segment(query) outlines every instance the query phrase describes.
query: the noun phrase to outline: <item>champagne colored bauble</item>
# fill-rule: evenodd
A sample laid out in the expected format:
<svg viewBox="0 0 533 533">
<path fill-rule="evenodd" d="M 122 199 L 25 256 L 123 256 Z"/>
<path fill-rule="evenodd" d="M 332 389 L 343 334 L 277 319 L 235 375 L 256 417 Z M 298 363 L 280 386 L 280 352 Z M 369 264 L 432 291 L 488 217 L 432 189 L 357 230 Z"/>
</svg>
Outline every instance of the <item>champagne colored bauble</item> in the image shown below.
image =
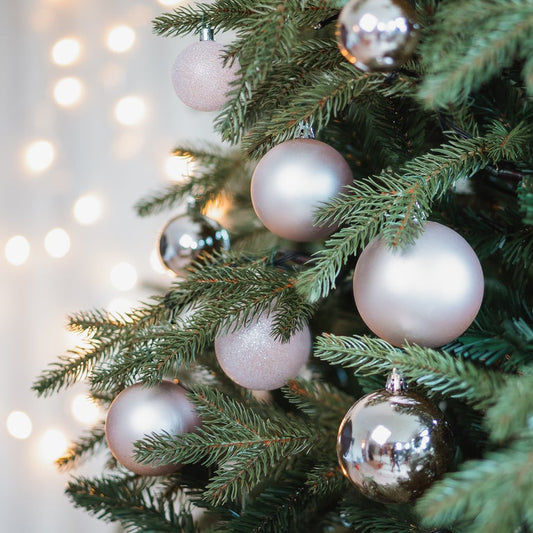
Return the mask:
<svg viewBox="0 0 533 533">
<path fill-rule="evenodd" d="M 371 393 L 361 398 L 349 409 L 340 425 L 337 438 L 337 451 L 339 463 L 344 474 L 368 498 L 386 503 L 405 503 L 416 498 L 449 468 L 453 457 L 453 437 L 443 414 L 437 407 L 424 397 L 414 393 L 389 388 Z"/>
<path fill-rule="evenodd" d="M 353 177 L 348 164 L 340 153 L 325 143 L 311 138 L 300 138 L 284 142 L 271 149 L 259 162 L 253 174 L 251 185 L 251 197 L 254 209 L 259 219 L 271 232 L 285 239 L 301 242 L 320 240 L 331 234 L 337 227 L 332 224 L 318 226 L 314 225 L 314 213 L 320 205 L 332 199 L 344 186 L 352 183 Z"/>
<path fill-rule="evenodd" d="M 183 50 L 176 58 L 172 67 L 171 77 L 173 86 L 177 95 L 187 106 L 199 111 L 215 111 L 221 108 L 228 99 L 227 93 L 230 89 L 231 82 L 236 79 L 239 66 L 237 61 L 230 65 L 223 66 L 223 45 L 213 40 L 202 40 L 191 45 Z"/>
<path fill-rule="evenodd" d="M 149 388 L 140 383 L 135 384 L 123 390 L 113 401 L 107 414 L 105 425 L 105 433 L 109 449 L 118 462 L 136 474 L 145 475 L 164 475 L 174 471 L 180 466 L 175 464 L 159 465 L 142 464 L 134 460 L 134 443 L 154 433 L 160 434 L 165 432 L 171 435 L 179 435 L 190 432 L 201 424 L 193 406 L 186 397 L 185 389 L 172 381 L 164 380 L 157 386 Z"/>
<path fill-rule="evenodd" d="M 309 358 L 312 343 L 310 329 L 306 326 L 293 334 L 287 343 L 274 338 L 271 334 L 272 326 L 276 314 L 265 312 L 241 329 L 217 336 L 215 340 L 215 351 L 217 359 L 222 369 L 228 377 L 241 386 L 253 390 L 272 390 L 283 386 L 287 380 L 296 377 Z"/>
<path fill-rule="evenodd" d="M 196 215 L 183 214 L 173 218 L 164 226 L 159 238 L 159 253 L 162 263 L 170 270 L 178 275 L 183 276 L 191 262 L 198 259 L 204 253 L 212 253 L 218 251 L 227 251 L 230 247 L 229 233 L 214 220 L 200 214 Z"/>
<path fill-rule="evenodd" d="M 405 341 L 427 347 L 439 347 L 455 339 L 467 329 L 476 316 L 482 301 L 484 289 L 483 272 L 478 258 L 466 240 L 453 230 L 437 222 L 427 222 L 423 232 L 413 244 L 401 249 L 392 249 L 379 237 L 370 242 L 363 251 L 356 265 L 353 281 L 354 298 L 359 313 L 366 324 L 376 335 L 396 346 L 401 346 Z"/>
<path fill-rule="evenodd" d="M 412 54 L 418 42 L 418 25 L 415 20 L 415 12 L 406 0 L 350 0 L 341 11 L 337 22 L 336 31 L 337 42 L 343 56 L 360 69 L 366 71 L 390 71 L 402 65 Z"/>
</svg>

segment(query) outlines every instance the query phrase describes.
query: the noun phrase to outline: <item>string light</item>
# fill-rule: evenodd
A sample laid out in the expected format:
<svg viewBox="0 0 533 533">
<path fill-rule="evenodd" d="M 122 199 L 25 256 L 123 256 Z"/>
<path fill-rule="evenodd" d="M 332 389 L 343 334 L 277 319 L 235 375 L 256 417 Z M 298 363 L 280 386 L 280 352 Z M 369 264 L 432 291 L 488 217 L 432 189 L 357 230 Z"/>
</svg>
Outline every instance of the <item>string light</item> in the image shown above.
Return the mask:
<svg viewBox="0 0 533 533">
<path fill-rule="evenodd" d="M 4 251 L 6 259 L 11 265 L 18 266 L 23 265 L 28 260 L 30 253 L 30 245 L 28 240 L 23 235 L 17 235 L 10 238 L 6 243 Z"/>
<path fill-rule="evenodd" d="M 116 120 L 123 125 L 135 125 L 141 123 L 144 119 L 146 115 L 146 105 L 143 99 L 137 96 L 130 96 L 120 99 L 116 104 L 114 112 Z"/>
<path fill-rule="evenodd" d="M 53 45 L 51 54 L 53 63 L 62 66 L 67 66 L 72 65 L 79 59 L 81 51 L 81 45 L 78 39 L 74 38 L 62 38 Z"/>
<path fill-rule="evenodd" d="M 167 157 L 164 168 L 166 176 L 171 180 L 178 183 L 187 181 L 194 169 L 195 165 L 194 159 L 192 157 L 171 155 Z"/>
<path fill-rule="evenodd" d="M 71 406 L 71 412 L 74 418 L 81 423 L 90 426 L 94 424 L 102 418 L 102 409 L 86 394 L 78 394 L 72 399 Z"/>
<path fill-rule="evenodd" d="M 107 35 L 106 43 L 110 51 L 117 53 L 122 53 L 128 51 L 133 45 L 136 38 L 135 31 L 131 27 L 124 25 L 118 25 L 110 30 Z"/>
<path fill-rule="evenodd" d="M 89 225 L 98 221 L 101 217 L 103 208 L 101 199 L 96 194 L 86 194 L 79 197 L 75 202 L 73 206 L 73 214 L 77 222 L 83 225 Z"/>
<path fill-rule="evenodd" d="M 32 431 L 32 423 L 30 418 L 25 412 L 19 411 L 12 411 L 8 416 L 6 421 L 6 425 L 8 433 L 13 437 L 20 440 L 27 439 L 31 435 Z"/>
<path fill-rule="evenodd" d="M 73 106 L 79 102 L 83 93 L 83 84 L 78 78 L 72 77 L 61 78 L 55 85 L 53 92 L 56 103 L 64 107 L 69 107 Z"/>
<path fill-rule="evenodd" d="M 67 232 L 61 228 L 54 228 L 47 233 L 44 240 L 45 249 L 50 256 L 54 258 L 62 258 L 70 251 L 70 238 Z"/>
<path fill-rule="evenodd" d="M 163 265 L 159 254 L 157 250 L 155 249 L 151 251 L 150 258 L 150 265 L 153 270 L 157 273 L 160 274 L 173 274 L 168 271 Z"/>
<path fill-rule="evenodd" d="M 167 7 L 172 7 L 180 5 L 182 2 L 183 4 L 183 0 L 178 1 L 176 0 L 157 0 L 160 5 Z"/>
<path fill-rule="evenodd" d="M 137 273 L 134 267 L 129 263 L 125 262 L 121 262 L 113 266 L 110 273 L 111 284 L 117 289 L 123 291 L 131 290 L 137 284 Z"/>
<path fill-rule="evenodd" d="M 32 142 L 28 145 L 24 153 L 24 161 L 27 169 L 35 173 L 43 172 L 49 168 L 55 159 L 55 150 L 53 144 L 46 140 L 40 140 Z"/>
<path fill-rule="evenodd" d="M 65 454 L 69 445 L 69 441 L 63 432 L 54 428 L 49 428 L 40 436 L 38 443 L 38 453 L 41 460 L 45 463 L 49 464 L 54 462 Z"/>
</svg>

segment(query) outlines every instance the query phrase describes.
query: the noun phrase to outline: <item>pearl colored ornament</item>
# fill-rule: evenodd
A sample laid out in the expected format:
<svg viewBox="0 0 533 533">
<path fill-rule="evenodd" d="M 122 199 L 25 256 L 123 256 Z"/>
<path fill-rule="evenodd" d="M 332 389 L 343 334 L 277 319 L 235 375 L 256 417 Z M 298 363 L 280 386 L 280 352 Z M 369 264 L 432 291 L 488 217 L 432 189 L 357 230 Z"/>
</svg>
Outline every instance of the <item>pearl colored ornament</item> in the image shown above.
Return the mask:
<svg viewBox="0 0 533 533">
<path fill-rule="evenodd" d="M 271 334 L 272 326 L 275 315 L 266 311 L 243 328 L 215 337 L 215 351 L 217 359 L 222 369 L 228 377 L 241 386 L 253 390 L 272 390 L 283 386 L 287 380 L 296 377 L 309 358 L 312 344 L 310 331 L 307 325 L 302 329 L 294 333 L 286 343 L 275 339 Z"/>
<path fill-rule="evenodd" d="M 439 347 L 453 340 L 463 333 L 473 321 L 481 305 L 484 289 L 483 273 L 478 257 L 464 238 L 450 228 L 435 222 L 427 222 L 423 232 L 414 243 L 403 249 L 391 249 L 379 237 L 370 242 L 363 251 L 356 265 L 353 281 L 354 298 L 359 312 L 366 325 L 378 336 L 396 346 L 401 346 L 405 341 L 428 347 Z"/>
<path fill-rule="evenodd" d="M 157 386 L 149 388 L 140 383 L 135 384 L 123 390 L 113 401 L 108 411 L 105 424 L 105 434 L 110 451 L 118 462 L 136 474 L 145 475 L 164 475 L 174 471 L 180 466 L 175 464 L 154 465 L 138 463 L 134 458 L 134 443 L 154 433 L 161 433 L 165 432 L 171 435 L 179 435 L 193 431 L 195 427 L 200 426 L 200 421 L 192 405 L 187 398 L 185 390 L 180 385 L 168 380 L 164 380 Z"/>
<path fill-rule="evenodd" d="M 238 61 L 234 61 L 231 65 L 224 66 L 222 56 L 224 49 L 223 45 L 213 40 L 201 40 L 184 49 L 176 58 L 172 67 L 171 75 L 173 86 L 178 97 L 188 106 L 199 111 L 215 111 L 221 108 L 228 99 L 227 93 L 230 89 L 231 82 L 236 79 L 239 68 Z"/>
<path fill-rule="evenodd" d="M 350 0 L 341 11 L 337 22 L 336 31 L 337 42 L 343 56 L 361 70 L 368 71 L 390 71 L 402 65 L 412 54 L 418 42 L 418 25 L 415 19 L 415 10 L 404 0 Z"/>
<path fill-rule="evenodd" d="M 406 503 L 418 497 L 437 479 L 449 469 L 453 455 L 453 437 L 443 413 L 436 406 L 423 396 L 405 390 L 395 390 L 389 387 L 363 396 L 349 409 L 340 425 L 337 438 L 337 450 L 338 460 L 344 475 L 367 497 L 385 503 Z"/>
<path fill-rule="evenodd" d="M 216 251 L 229 250 L 230 246 L 229 233 L 214 220 L 200 214 L 192 216 L 187 213 L 173 218 L 165 225 L 159 238 L 159 254 L 163 265 L 176 274 L 183 276 L 191 262 L 198 259 L 204 253 L 212 253 Z"/>
<path fill-rule="evenodd" d="M 255 212 L 260 220 L 271 232 L 285 239 L 300 242 L 320 240 L 331 234 L 337 228 L 333 223 L 320 226 L 314 225 L 314 213 L 321 204 L 327 202 L 340 192 L 344 186 L 352 183 L 353 177 L 349 166 L 341 154 L 325 143 L 311 138 L 298 138 L 281 143 L 269 151 L 259 162 L 254 172 L 251 183 L 251 198 Z"/>
</svg>

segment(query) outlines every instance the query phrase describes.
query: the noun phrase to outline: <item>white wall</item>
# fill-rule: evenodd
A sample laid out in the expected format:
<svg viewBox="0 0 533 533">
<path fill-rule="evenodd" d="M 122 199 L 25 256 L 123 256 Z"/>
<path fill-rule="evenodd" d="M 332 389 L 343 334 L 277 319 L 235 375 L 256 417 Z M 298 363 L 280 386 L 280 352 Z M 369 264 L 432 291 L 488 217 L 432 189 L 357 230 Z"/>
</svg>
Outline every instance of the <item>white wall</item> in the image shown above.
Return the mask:
<svg viewBox="0 0 533 533">
<path fill-rule="evenodd" d="M 69 439 L 77 437 L 86 427 L 71 415 L 72 398 L 85 390 L 81 387 L 41 400 L 29 388 L 37 375 L 75 342 L 64 330 L 65 316 L 71 312 L 105 306 L 117 296 L 135 302 L 153 291 L 142 287 L 144 281 L 164 285 L 170 281 L 165 274 L 154 272 L 148 260 L 159 231 L 169 214 L 139 220 L 131 207 L 138 199 L 165 184 L 164 162 L 174 145 L 187 139 L 217 141 L 211 125 L 215 114 L 190 111 L 176 97 L 170 83 L 169 68 L 177 52 L 196 38 L 166 39 L 152 35 L 151 19 L 166 9 L 153 0 L 0 0 L 0 136 L 0 364 L 0 531 L 29 533 L 117 531 L 116 526 L 107 525 L 74 508 L 62 492 L 70 474 L 61 473 L 41 457 L 43 435 L 51 428 L 59 429 Z M 57 156 L 49 168 L 41 172 L 30 172 L 23 161 L 24 149 L 34 140 L 47 139 L 54 145 Z M 146 104 L 147 116 L 139 125 L 123 126 L 114 118 L 113 109 L 120 97 L 137 94 Z M 71 209 L 77 198 L 86 193 L 96 193 L 104 204 L 101 218 L 92 225 L 82 225 L 75 220 Z M 78 104 L 68 108 L 59 106 L 53 99 L 54 83 L 66 76 L 76 76 L 83 83 L 83 96 Z M 55 66 L 50 55 L 54 43 L 67 36 L 77 38 L 83 47 L 79 60 L 70 66 Z M 134 47 L 120 55 L 106 49 L 106 33 L 116 24 L 128 24 L 136 33 Z M 128 261 L 138 272 L 139 284 L 125 293 L 113 287 L 109 272 L 117 262 Z M 68 254 L 61 258 L 51 258 L 42 242 L 48 231 L 57 226 L 67 231 L 72 242 Z M 13 235 L 23 235 L 32 247 L 26 261 L 18 266 L 10 264 L 3 249 Z M 32 421 L 32 432 L 26 440 L 12 437 L 6 424 L 10 412 L 23 410 Z M 99 459 L 82 467 L 76 474 L 99 473 Z"/>
</svg>

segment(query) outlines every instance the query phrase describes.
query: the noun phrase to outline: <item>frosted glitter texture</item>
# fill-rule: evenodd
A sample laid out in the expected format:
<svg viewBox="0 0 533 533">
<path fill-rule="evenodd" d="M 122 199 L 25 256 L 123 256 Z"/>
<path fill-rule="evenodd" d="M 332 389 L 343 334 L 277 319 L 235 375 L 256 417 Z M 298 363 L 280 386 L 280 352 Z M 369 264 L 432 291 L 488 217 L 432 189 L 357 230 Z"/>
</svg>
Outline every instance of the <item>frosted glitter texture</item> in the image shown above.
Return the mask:
<svg viewBox="0 0 533 533">
<path fill-rule="evenodd" d="M 336 31 L 337 43 L 343 56 L 361 70 L 384 71 L 389 71 L 402 65 L 412 54 L 418 42 L 418 25 L 415 20 L 415 12 L 409 3 L 404 0 L 350 0 L 342 9 L 337 22 Z"/>
<path fill-rule="evenodd" d="M 230 89 L 230 84 L 236 77 L 239 66 L 237 60 L 231 65 L 224 67 L 222 55 L 224 46 L 216 41 L 206 40 L 194 43 L 179 53 L 174 62 L 171 73 L 172 83 L 178 97 L 188 106 L 199 111 L 215 111 L 221 108 L 227 100 L 227 93 Z"/>
<path fill-rule="evenodd" d="M 215 340 L 215 348 L 216 356 L 221 367 L 228 377 L 240 385 L 251 390 L 272 390 L 283 386 L 287 380 L 296 377 L 309 358 L 312 343 L 310 330 L 307 326 L 293 334 L 287 343 L 274 339 L 271 335 L 272 323 L 275 315 L 265 312 L 245 327 L 234 332 L 219 336 Z"/>
<path fill-rule="evenodd" d="M 405 341 L 428 347 L 439 347 L 453 340 L 463 333 L 473 321 L 481 305 L 484 289 L 484 279 L 480 263 L 475 253 L 466 240 L 450 228 L 435 222 L 427 222 L 424 231 L 414 244 L 402 250 L 390 249 L 379 237 L 370 242 L 361 255 L 357 263 L 353 280 L 354 296 L 358 311 L 366 324 L 376 335 L 396 346 L 401 346 Z"/>
<path fill-rule="evenodd" d="M 154 433 L 166 432 L 172 435 L 179 435 L 193 431 L 195 427 L 200 426 L 200 421 L 192 405 L 186 397 L 185 390 L 179 385 L 171 381 L 163 380 L 159 386 L 148 388 L 139 382 L 125 389 L 115 398 L 110 407 L 106 418 L 105 431 L 108 446 L 117 461 L 133 472 L 142 475 L 161 475 L 170 473 L 176 470 L 179 466 L 174 464 L 155 466 L 136 462 L 134 458 L 134 442 Z"/>
<path fill-rule="evenodd" d="M 348 164 L 340 153 L 325 143 L 314 139 L 301 138 L 284 142 L 271 149 L 259 162 L 253 174 L 251 185 L 251 197 L 254 209 L 261 222 L 273 233 L 285 239 L 300 242 L 320 240 L 331 234 L 337 227 L 332 224 L 317 226 L 313 224 L 316 209 L 339 193 L 344 186 L 352 183 L 353 177 Z"/>
</svg>

